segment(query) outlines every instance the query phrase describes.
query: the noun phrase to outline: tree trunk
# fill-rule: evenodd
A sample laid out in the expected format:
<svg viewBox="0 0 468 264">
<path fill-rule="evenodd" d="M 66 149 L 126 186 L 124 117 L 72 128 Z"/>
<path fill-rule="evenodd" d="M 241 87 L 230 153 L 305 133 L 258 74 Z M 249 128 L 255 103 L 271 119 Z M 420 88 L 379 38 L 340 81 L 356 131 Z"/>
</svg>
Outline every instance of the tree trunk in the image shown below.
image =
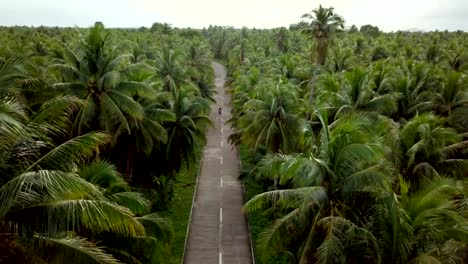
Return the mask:
<svg viewBox="0 0 468 264">
<path fill-rule="evenodd" d="M 131 182 L 133 179 L 133 172 L 134 160 L 136 152 L 135 146 L 130 142 L 128 142 L 127 149 L 126 170 L 126 174 L 125 172 L 127 182 Z"/>
<path fill-rule="evenodd" d="M 315 86 L 317 75 L 318 64 L 317 66 L 316 64 L 315 70 L 314 68 L 312 79 L 310 83 L 310 91 L 309 100 L 309 104 L 310 108 L 312 106 L 314 102 Z M 309 113 L 307 113 L 307 119 L 310 119 L 312 116 L 314 109 L 311 109 Z"/>
</svg>

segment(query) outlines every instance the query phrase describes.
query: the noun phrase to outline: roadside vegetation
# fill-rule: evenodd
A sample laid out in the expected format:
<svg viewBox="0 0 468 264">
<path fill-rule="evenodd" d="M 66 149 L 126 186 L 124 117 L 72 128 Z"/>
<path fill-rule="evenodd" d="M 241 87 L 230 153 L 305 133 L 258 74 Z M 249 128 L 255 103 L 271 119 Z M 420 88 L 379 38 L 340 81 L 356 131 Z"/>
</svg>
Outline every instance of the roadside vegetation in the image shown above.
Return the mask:
<svg viewBox="0 0 468 264">
<path fill-rule="evenodd" d="M 0 164 L 0 259 L 8 263 L 62 263 L 72 259 L 76 263 L 179 263 L 181 258 L 200 153 L 205 141 L 205 131 L 210 124 L 208 116 L 213 94 L 212 54 L 200 31 L 173 29 L 168 25 L 155 23 L 151 29 L 107 29 L 99 22 L 89 29 L 55 28 L 0 28 Z"/>
</svg>

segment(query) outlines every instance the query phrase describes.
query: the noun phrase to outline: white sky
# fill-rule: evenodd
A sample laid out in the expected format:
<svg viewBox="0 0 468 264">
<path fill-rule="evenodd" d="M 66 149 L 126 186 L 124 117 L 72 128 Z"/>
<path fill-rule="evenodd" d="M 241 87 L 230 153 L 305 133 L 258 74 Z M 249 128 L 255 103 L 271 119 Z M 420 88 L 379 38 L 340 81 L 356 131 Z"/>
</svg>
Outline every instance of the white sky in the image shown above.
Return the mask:
<svg viewBox="0 0 468 264">
<path fill-rule="evenodd" d="M 202 28 L 211 25 L 218 25 L 240 27 L 244 26 L 262 28 L 285 26 L 299 22 L 302 14 L 310 11 L 320 4 L 326 7 L 333 6 L 336 12 L 344 17 L 348 26 L 355 24 L 359 27 L 364 24 L 370 24 L 378 26 L 382 30 L 389 31 L 403 29 L 442 30 L 446 29 L 453 30 L 463 29 L 468 32 L 468 0 L 326 0 L 191 0 L 0 0 L 0 25 L 18 25 L 75 26 L 86 27 L 92 25 L 96 21 L 101 21 L 108 27 L 137 27 L 144 26 L 149 27 L 154 22 L 166 22 L 177 27 L 183 27 Z"/>
</svg>

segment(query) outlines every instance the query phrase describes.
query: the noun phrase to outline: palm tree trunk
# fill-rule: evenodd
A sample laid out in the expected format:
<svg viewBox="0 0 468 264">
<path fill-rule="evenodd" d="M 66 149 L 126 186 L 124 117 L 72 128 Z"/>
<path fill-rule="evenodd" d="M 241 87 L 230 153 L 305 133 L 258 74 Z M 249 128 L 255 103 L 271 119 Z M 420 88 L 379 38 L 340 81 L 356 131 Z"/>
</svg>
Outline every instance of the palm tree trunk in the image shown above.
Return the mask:
<svg viewBox="0 0 468 264">
<path fill-rule="evenodd" d="M 131 182 L 133 179 L 133 170 L 134 162 L 136 151 L 135 146 L 130 142 L 129 142 L 127 147 L 126 174 L 125 173 L 127 182 Z"/>
<path fill-rule="evenodd" d="M 314 102 L 315 88 L 315 84 L 317 76 L 317 73 L 318 65 L 316 65 L 315 70 L 314 68 L 312 79 L 310 83 L 310 89 L 309 102 L 309 106 L 312 106 Z M 312 108 L 308 114 L 307 112 L 307 119 L 310 119 L 314 110 Z"/>
</svg>

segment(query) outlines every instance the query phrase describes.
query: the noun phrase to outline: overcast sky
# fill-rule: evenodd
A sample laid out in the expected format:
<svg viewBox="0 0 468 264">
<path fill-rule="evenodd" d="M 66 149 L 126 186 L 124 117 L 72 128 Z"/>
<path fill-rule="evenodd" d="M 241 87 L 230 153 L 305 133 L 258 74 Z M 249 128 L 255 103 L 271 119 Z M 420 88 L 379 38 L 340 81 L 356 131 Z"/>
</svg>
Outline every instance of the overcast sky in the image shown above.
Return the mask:
<svg viewBox="0 0 468 264">
<path fill-rule="evenodd" d="M 0 25 L 55 26 L 75 26 L 86 27 L 92 25 L 96 21 L 101 21 L 108 27 L 137 27 L 144 26 L 149 27 L 154 22 L 166 22 L 177 27 L 185 27 L 200 28 L 212 25 L 218 25 L 240 27 L 244 26 L 260 28 L 269 28 L 289 25 L 300 21 L 300 17 L 304 12 L 309 12 L 320 4 L 326 7 L 331 6 L 335 7 L 336 12 L 344 17 L 346 21 L 346 26 L 368 24 L 377 25 L 381 30 L 392 31 L 401 29 L 444 30 L 456 30 L 460 29 L 468 31 L 468 0 L 331 0 L 325 1 L 303 0 L 0 0 Z"/>
</svg>

